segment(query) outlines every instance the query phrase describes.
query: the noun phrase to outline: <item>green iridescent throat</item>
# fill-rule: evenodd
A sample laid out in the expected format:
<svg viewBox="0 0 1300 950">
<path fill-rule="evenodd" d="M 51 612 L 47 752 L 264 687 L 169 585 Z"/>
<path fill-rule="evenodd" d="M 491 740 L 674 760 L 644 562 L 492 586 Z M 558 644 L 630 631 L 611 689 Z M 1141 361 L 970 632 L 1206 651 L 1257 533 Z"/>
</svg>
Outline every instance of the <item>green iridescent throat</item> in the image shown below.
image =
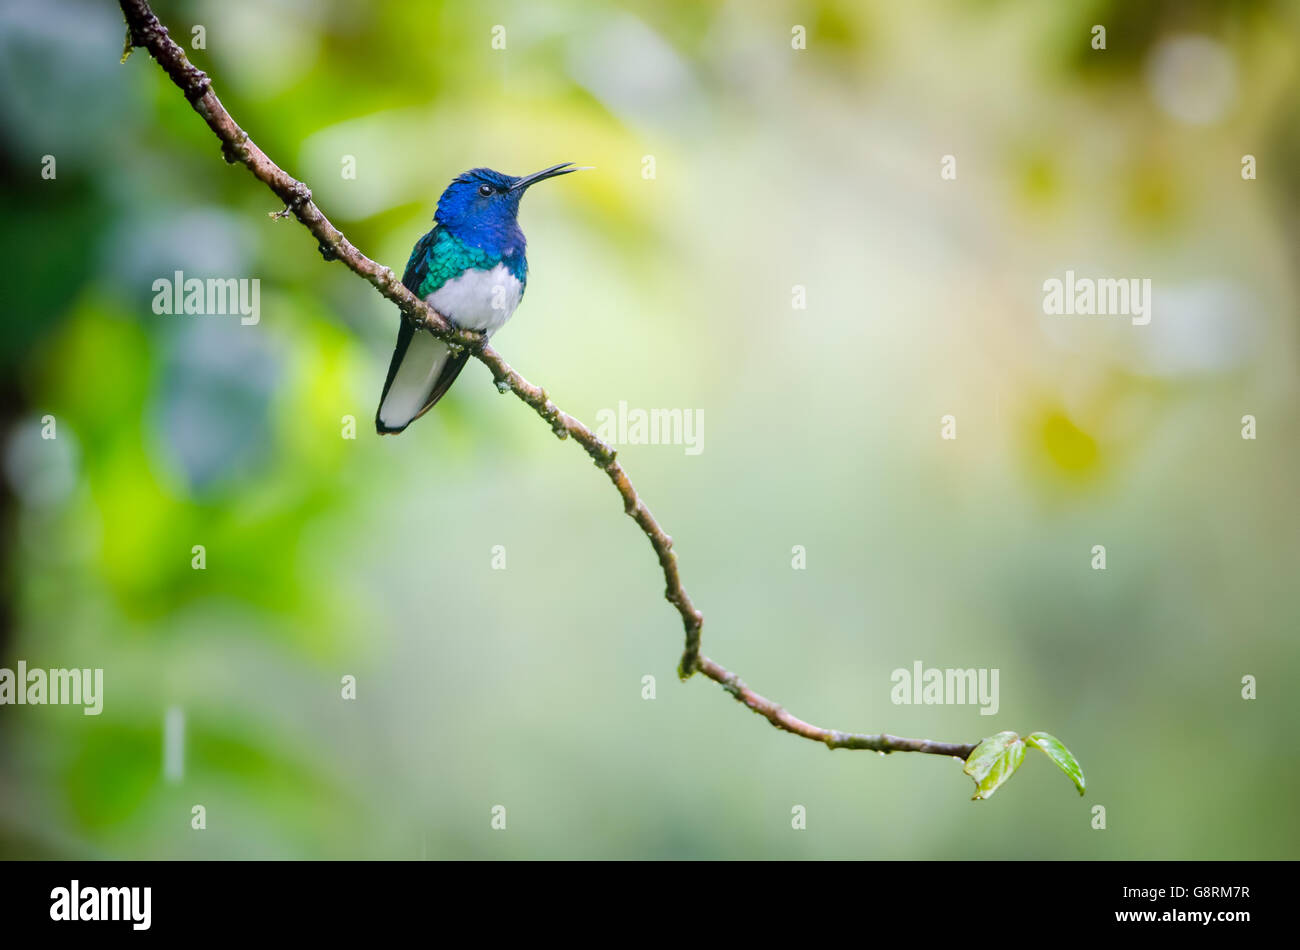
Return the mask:
<svg viewBox="0 0 1300 950">
<path fill-rule="evenodd" d="M 419 297 L 424 298 L 469 269 L 489 270 L 503 261 L 502 256 L 469 246 L 440 227 L 418 242 L 407 269 L 414 266 L 424 271 L 417 287 L 412 288 Z M 521 254 L 514 254 L 504 261 L 512 274 L 523 283 L 527 269 Z"/>
</svg>

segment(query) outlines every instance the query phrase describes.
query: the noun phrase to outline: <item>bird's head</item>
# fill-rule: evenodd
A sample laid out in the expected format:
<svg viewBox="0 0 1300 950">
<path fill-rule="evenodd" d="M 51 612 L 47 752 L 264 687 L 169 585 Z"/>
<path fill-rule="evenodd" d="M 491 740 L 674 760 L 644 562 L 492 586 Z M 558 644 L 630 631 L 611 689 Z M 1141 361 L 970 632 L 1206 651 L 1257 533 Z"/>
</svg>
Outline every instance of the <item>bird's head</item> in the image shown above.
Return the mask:
<svg viewBox="0 0 1300 950">
<path fill-rule="evenodd" d="M 517 221 L 520 200 L 527 188 L 539 181 L 581 170 L 566 162 L 526 176 L 516 177 L 485 168 L 470 169 L 455 178 L 442 194 L 437 207 L 436 220 L 456 237 L 474 246 L 495 251 L 505 251 L 517 245 L 521 250 L 524 242 Z"/>
</svg>

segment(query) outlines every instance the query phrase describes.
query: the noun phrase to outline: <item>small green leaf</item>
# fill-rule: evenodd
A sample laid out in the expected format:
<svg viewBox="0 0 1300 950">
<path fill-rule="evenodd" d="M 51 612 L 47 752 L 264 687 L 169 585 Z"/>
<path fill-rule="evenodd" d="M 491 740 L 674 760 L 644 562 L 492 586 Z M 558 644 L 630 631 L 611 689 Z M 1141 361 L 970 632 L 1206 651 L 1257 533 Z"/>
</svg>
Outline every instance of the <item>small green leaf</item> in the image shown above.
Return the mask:
<svg viewBox="0 0 1300 950">
<path fill-rule="evenodd" d="M 1026 750 L 1024 742 L 1015 732 L 1005 731 L 983 740 L 969 756 L 963 771 L 972 777 L 976 784 L 974 800 L 987 799 L 1014 774 L 1024 760 Z"/>
<path fill-rule="evenodd" d="M 1077 761 L 1066 747 L 1057 739 L 1049 734 L 1040 731 L 1033 733 L 1026 737 L 1026 741 L 1040 749 L 1059 766 L 1064 773 L 1068 775 L 1077 788 L 1081 797 L 1085 792 L 1086 786 L 1085 777 Z"/>
</svg>

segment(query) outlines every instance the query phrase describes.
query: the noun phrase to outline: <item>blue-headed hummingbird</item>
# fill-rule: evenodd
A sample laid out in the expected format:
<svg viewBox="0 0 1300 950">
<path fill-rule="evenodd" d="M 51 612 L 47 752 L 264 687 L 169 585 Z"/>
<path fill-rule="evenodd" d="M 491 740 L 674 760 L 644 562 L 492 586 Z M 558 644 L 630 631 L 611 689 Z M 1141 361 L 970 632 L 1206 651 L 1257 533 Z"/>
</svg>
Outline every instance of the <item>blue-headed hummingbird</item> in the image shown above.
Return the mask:
<svg viewBox="0 0 1300 950">
<path fill-rule="evenodd" d="M 436 211 L 435 226 L 416 243 L 404 273 L 403 284 L 457 328 L 478 331 L 489 337 L 510 318 L 523 296 L 527 281 L 526 241 L 517 219 L 521 199 L 526 189 L 539 181 L 580 170 L 567 162 L 519 178 L 484 168 L 471 169 L 456 177 L 441 195 Z M 470 357 L 466 351 L 453 356 L 446 344 L 403 319 L 376 415 L 376 430 L 381 434 L 397 434 L 427 411 L 446 393 Z"/>
</svg>

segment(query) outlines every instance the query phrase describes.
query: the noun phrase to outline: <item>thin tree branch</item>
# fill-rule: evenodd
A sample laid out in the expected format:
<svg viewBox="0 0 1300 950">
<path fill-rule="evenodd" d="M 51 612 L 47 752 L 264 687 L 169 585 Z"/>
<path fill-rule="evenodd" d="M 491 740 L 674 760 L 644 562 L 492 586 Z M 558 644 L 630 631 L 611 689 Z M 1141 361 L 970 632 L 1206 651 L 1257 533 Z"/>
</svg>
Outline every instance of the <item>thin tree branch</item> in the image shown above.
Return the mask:
<svg viewBox="0 0 1300 950">
<path fill-rule="evenodd" d="M 544 390 L 523 379 L 478 333 L 457 329 L 405 287 L 392 270 L 367 258 L 328 220 L 313 201 L 311 190 L 272 161 L 234 120 L 215 95 L 208 76 L 189 62 L 182 48 L 172 41 L 146 0 L 119 0 L 128 28 L 124 61 L 134 46 L 146 48 L 220 140 L 226 162 L 243 164 L 285 204 L 285 210 L 273 213 L 274 217 L 294 216 L 315 236 L 324 259 L 341 261 L 399 307 L 405 318 L 454 346 L 463 347 L 490 369 L 500 392 L 512 392 L 545 420 L 560 439 L 572 437 L 611 481 L 622 498 L 625 513 L 634 519 L 653 547 L 666 581 L 665 597 L 680 613 L 685 631 L 685 648 L 677 670 L 683 680 L 698 671 L 721 685 L 733 697 L 779 729 L 837 748 L 872 750 L 880 752 L 908 751 L 967 758 L 977 745 L 841 732 L 807 724 L 749 688 L 738 677 L 699 652 L 703 617 L 683 587 L 670 535 L 666 534 L 637 493 L 615 453 L 582 422 L 557 407 Z"/>
</svg>

